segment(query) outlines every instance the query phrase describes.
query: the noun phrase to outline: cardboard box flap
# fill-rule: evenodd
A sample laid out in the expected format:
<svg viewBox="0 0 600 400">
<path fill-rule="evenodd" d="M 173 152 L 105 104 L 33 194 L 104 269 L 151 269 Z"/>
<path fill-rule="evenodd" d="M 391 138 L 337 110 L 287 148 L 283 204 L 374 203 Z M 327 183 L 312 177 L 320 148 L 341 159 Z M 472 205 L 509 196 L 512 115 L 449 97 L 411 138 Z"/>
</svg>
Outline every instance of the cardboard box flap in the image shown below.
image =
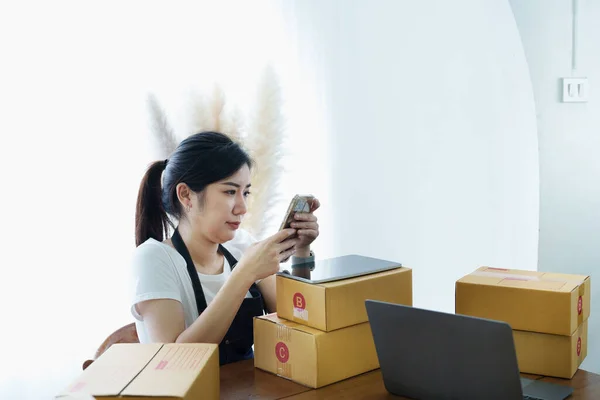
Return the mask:
<svg viewBox="0 0 600 400">
<path fill-rule="evenodd" d="M 545 290 L 570 293 L 581 286 L 589 277 L 581 275 L 576 275 L 553 273 L 549 273 L 534 271 L 526 271 L 485 267 L 481 267 L 474 272 L 460 279 L 459 282 L 466 283 L 503 286 L 528 289 Z"/>
<path fill-rule="evenodd" d="M 122 396 L 141 396 L 184 397 L 209 359 L 213 349 L 218 348 L 217 344 L 193 344 L 165 344 L 135 379 L 122 392 Z"/>
<path fill-rule="evenodd" d="M 133 345 L 123 344 L 113 344 L 106 352 L 102 354 L 102 363 L 95 362 L 85 369 L 81 375 L 59 395 L 65 397 L 72 394 L 84 393 L 96 396 L 118 396 L 158 352 L 161 348 L 163 344 L 137 344 Z"/>
<path fill-rule="evenodd" d="M 318 336 L 326 333 L 326 332 L 307 326 L 287 320 L 279 318 L 276 313 L 269 314 L 257 317 L 257 318 L 266 320 L 268 321 L 286 328 L 309 334 L 313 336 Z"/>
</svg>

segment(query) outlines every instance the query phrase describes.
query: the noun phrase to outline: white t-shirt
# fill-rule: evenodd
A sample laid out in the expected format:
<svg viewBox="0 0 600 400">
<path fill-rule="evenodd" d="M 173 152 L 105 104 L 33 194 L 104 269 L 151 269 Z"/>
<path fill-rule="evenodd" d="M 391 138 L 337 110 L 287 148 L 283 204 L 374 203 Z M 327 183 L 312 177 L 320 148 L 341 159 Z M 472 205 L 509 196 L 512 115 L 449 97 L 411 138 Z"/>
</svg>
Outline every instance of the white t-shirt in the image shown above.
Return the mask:
<svg viewBox="0 0 600 400">
<path fill-rule="evenodd" d="M 133 255 L 133 281 L 131 312 L 134 317 L 140 343 L 148 343 L 150 340 L 141 316 L 138 312 L 136 305 L 140 302 L 155 299 L 170 299 L 177 300 L 182 304 L 185 318 L 185 328 L 189 327 L 199 316 L 197 309 L 195 296 L 185 260 L 173 247 L 153 239 L 149 239 L 137 247 Z M 216 275 L 207 275 L 198 273 L 207 305 L 212 301 L 231 273 L 231 267 L 225 257 L 224 259 L 223 273 Z M 240 228 L 233 239 L 223 245 L 237 260 L 241 258 L 246 249 L 257 241 L 246 231 Z M 249 291 L 245 297 L 251 297 Z"/>
</svg>

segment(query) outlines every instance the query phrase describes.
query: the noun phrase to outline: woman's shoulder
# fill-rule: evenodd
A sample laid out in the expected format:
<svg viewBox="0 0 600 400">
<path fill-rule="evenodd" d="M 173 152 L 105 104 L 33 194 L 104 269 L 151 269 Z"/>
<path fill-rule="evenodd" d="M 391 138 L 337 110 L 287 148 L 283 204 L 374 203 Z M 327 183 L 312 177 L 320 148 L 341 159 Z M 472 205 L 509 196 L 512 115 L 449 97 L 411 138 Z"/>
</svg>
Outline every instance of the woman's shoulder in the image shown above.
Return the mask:
<svg viewBox="0 0 600 400">
<path fill-rule="evenodd" d="M 149 238 L 135 249 L 133 254 L 134 266 L 138 268 L 142 266 L 146 266 L 150 265 L 158 267 L 176 267 L 180 257 L 176 250 L 164 242 L 160 242 L 152 238 Z"/>
<path fill-rule="evenodd" d="M 177 256 L 171 253 L 176 251 L 166 244 L 153 239 L 149 239 L 134 249 L 132 264 L 130 269 L 131 289 L 134 296 L 134 303 L 147 300 L 162 298 L 168 298 L 180 301 L 182 300 L 182 294 L 185 289 L 182 277 L 185 272 L 185 261 L 183 266 Z M 132 310 L 135 316 L 135 310 Z"/>
<path fill-rule="evenodd" d="M 149 238 L 134 249 L 134 254 L 143 256 L 150 255 L 158 255 L 167 254 L 169 246 L 166 243 L 158 241 L 152 238 Z"/>
</svg>

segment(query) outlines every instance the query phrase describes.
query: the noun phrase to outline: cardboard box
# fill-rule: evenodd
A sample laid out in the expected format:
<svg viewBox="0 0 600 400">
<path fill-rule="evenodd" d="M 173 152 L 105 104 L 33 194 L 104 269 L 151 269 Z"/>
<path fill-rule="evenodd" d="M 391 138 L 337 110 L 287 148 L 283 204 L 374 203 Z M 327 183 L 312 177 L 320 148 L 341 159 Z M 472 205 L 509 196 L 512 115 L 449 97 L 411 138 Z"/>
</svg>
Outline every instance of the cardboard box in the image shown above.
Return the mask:
<svg viewBox="0 0 600 400">
<path fill-rule="evenodd" d="M 67 399 L 69 395 L 89 394 L 96 399 L 160 400 L 169 399 L 219 399 L 220 389 L 219 362 L 218 346 L 214 344 L 114 344 L 95 361 L 70 385 L 55 399 Z"/>
<path fill-rule="evenodd" d="M 502 269 L 483 267 L 456 281 L 455 304 L 455 313 L 503 321 L 508 323 L 516 330 L 571 336 L 590 315 L 590 301 L 591 285 L 589 276 Z"/>
<path fill-rule="evenodd" d="M 514 330 L 513 334 L 520 372 L 571 379 L 587 355 L 587 346 L 588 322 L 584 321 L 580 327 L 570 336 L 565 336 Z"/>
<path fill-rule="evenodd" d="M 312 388 L 317 388 L 379 368 L 379 363 L 369 323 L 363 323 L 331 332 L 325 332 L 278 318 L 275 313 L 255 318 L 254 323 L 255 353 L 253 362 L 256 367 Z"/>
<path fill-rule="evenodd" d="M 412 306 L 412 269 L 401 267 L 391 270 L 338 281 L 316 284 L 312 284 L 285 277 L 284 275 L 277 275 L 276 280 L 277 304 L 277 315 L 282 318 L 328 332 L 369 321 L 365 306 L 365 300 L 370 299 Z"/>
</svg>

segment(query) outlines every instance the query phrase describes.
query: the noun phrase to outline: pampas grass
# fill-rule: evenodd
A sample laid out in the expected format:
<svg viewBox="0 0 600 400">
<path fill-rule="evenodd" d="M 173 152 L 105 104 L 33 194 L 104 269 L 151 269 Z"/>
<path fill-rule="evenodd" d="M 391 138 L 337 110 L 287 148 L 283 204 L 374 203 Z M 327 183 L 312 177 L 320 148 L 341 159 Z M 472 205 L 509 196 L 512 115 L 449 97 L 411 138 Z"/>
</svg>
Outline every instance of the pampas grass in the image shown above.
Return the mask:
<svg viewBox="0 0 600 400">
<path fill-rule="evenodd" d="M 154 94 L 149 94 L 147 98 L 147 104 L 149 115 L 149 120 L 150 130 L 158 149 L 161 158 L 166 158 L 176 149 L 178 142 L 173 130 L 168 121 L 164 110 L 160 105 Z"/>
<path fill-rule="evenodd" d="M 274 216 L 271 211 L 280 199 L 278 189 L 281 170 L 280 162 L 282 157 L 283 133 L 283 119 L 281 111 L 281 95 L 280 86 L 274 69 L 270 67 L 264 71 L 257 94 L 256 109 L 251 117 L 246 142 L 252 156 L 256 163 L 252 171 L 252 185 L 255 189 L 253 193 L 249 198 L 248 213 L 242 225 L 257 238 L 262 239 L 265 235 L 265 230 Z"/>
<path fill-rule="evenodd" d="M 188 117 L 184 137 L 202 131 L 217 131 L 225 134 L 248 150 L 255 163 L 251 177 L 254 190 L 248 201 L 248 212 L 241 226 L 258 239 L 265 237 L 265 230 L 274 216 L 271 211 L 279 200 L 278 185 L 282 169 L 281 165 L 283 138 L 283 119 L 281 111 L 281 94 L 280 87 L 274 68 L 267 67 L 259 82 L 256 101 L 250 114 L 248 126 L 246 125 L 242 110 L 227 99 L 225 92 L 220 85 L 215 84 L 210 94 L 195 92 L 189 97 L 186 109 Z M 178 144 L 175 134 L 168 122 L 164 111 L 154 95 L 149 95 L 148 100 L 152 134 L 162 151 L 162 156 L 167 159 Z"/>
<path fill-rule="evenodd" d="M 215 84 L 210 94 L 201 93 L 197 91 L 193 92 L 188 101 L 188 119 L 186 131 L 186 135 L 192 134 L 203 131 L 214 131 L 226 134 L 233 140 L 241 144 L 244 133 L 244 120 L 241 111 L 228 102 L 224 91 L 221 85 Z"/>
<path fill-rule="evenodd" d="M 244 139 L 247 134 L 243 113 L 238 106 L 229 107 L 226 103 L 224 112 L 221 113 L 220 118 L 220 126 L 221 132 L 227 135 L 241 145 L 245 147 L 245 143 Z"/>
<path fill-rule="evenodd" d="M 197 91 L 192 91 L 187 100 L 186 115 L 187 113 L 187 122 L 184 134 L 184 137 L 202 131 L 213 130 L 214 122 L 213 114 L 216 107 L 211 105 L 211 100 L 206 93 L 204 93 Z"/>
</svg>

